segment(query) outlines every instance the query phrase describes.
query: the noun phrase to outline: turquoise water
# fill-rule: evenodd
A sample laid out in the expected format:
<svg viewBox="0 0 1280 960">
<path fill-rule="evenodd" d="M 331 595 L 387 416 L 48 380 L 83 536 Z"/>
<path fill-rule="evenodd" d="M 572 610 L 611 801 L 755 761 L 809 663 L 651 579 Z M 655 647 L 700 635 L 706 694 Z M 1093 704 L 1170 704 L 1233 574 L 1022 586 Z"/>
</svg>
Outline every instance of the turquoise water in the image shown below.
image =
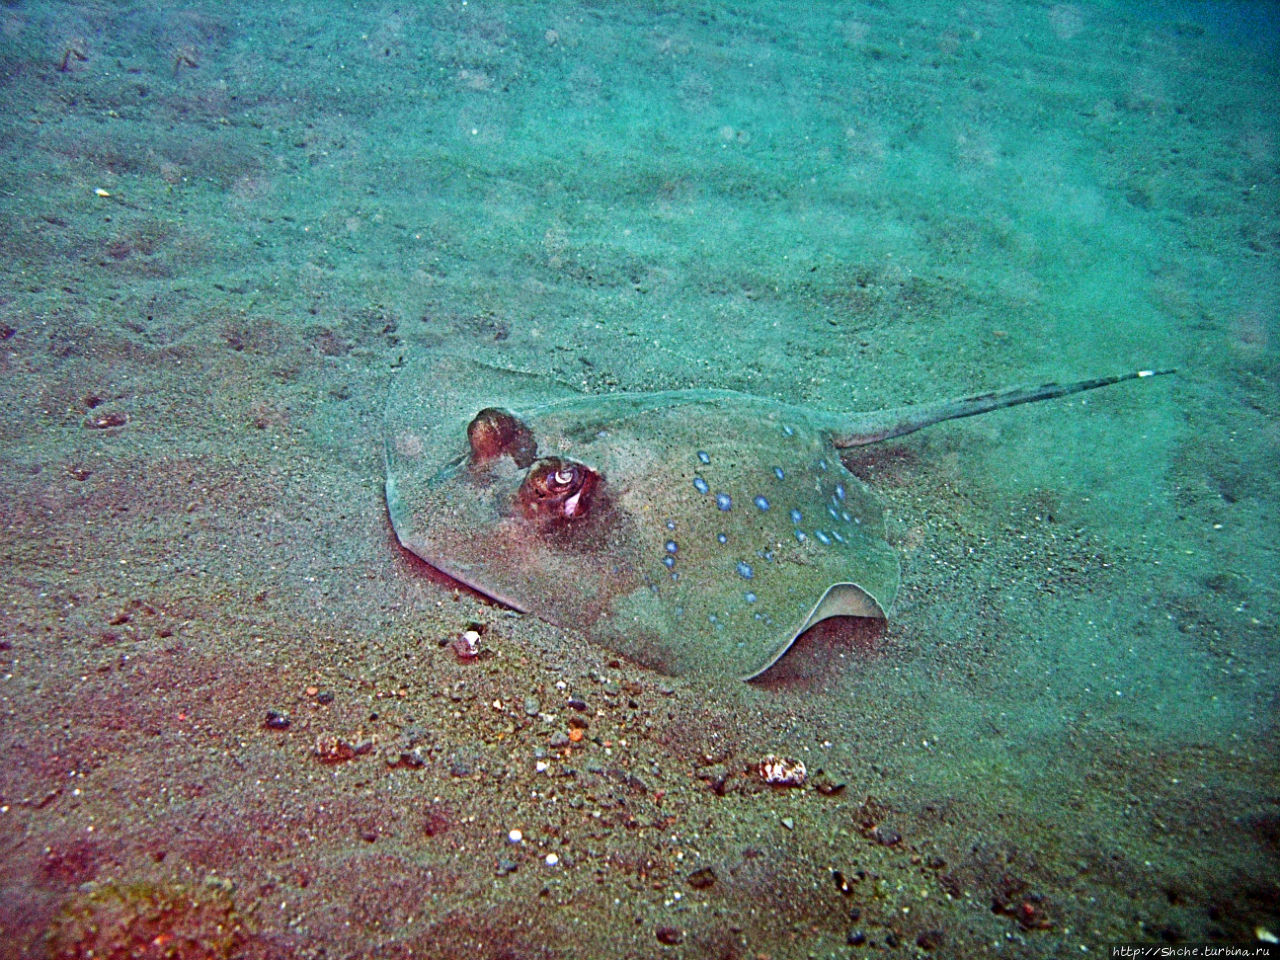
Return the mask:
<svg viewBox="0 0 1280 960">
<path fill-rule="evenodd" d="M 0 794 L 0 957 L 141 956 L 829 957 L 859 954 L 1102 956 L 1109 942 L 1244 942 L 1280 928 L 1277 905 L 1276 554 L 1279 265 L 1276 5 L 1267 3 L 527 4 L 6 4 L 0 12 L 0 366 L 4 560 Z M 584 641 L 582 631 L 516 615 L 449 581 L 396 546 L 383 496 L 383 406 L 393 375 L 434 351 L 476 357 L 585 394 L 714 387 L 826 410 L 875 410 L 1016 385 L 1177 366 L 1180 373 L 958 422 L 844 455 L 883 507 L 903 582 L 886 627 L 828 623 L 758 684 L 663 676 Z M 757 769 L 770 754 L 806 763 L 803 788 L 770 787 Z M 484 378 L 426 388 L 488 404 Z M 459 656 L 452 641 L 473 628 L 481 655 Z"/>
</svg>

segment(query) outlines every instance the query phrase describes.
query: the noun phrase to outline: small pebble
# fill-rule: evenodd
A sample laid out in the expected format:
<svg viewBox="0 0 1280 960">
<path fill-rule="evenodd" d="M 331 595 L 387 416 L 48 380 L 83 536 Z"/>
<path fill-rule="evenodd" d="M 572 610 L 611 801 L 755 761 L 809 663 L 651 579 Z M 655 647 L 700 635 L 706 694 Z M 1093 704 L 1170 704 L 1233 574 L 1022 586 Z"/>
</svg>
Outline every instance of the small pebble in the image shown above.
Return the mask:
<svg viewBox="0 0 1280 960">
<path fill-rule="evenodd" d="M 568 735 L 562 731 L 558 731 L 551 736 L 547 744 L 552 748 L 562 748 L 568 746 L 570 742 Z"/>
<path fill-rule="evenodd" d="M 945 939 L 944 931 L 936 929 L 932 929 L 921 932 L 917 937 L 916 942 L 917 946 L 926 951 L 931 951 L 941 946 Z"/>
<path fill-rule="evenodd" d="M 511 829 L 508 834 L 508 842 L 515 844 L 520 844 L 523 840 L 523 835 L 521 830 L 517 829 Z"/>
<path fill-rule="evenodd" d="M 419 769 L 425 766 L 425 760 L 421 754 L 417 749 L 406 751 L 401 751 L 394 760 L 388 759 L 388 765 L 394 767 L 399 767 L 411 769 Z"/>
<path fill-rule="evenodd" d="M 785 817 L 781 819 L 781 823 L 786 829 L 790 830 L 794 830 L 794 820 L 790 817 Z"/>
<path fill-rule="evenodd" d="M 288 729 L 291 723 L 287 715 L 279 711 L 273 710 L 267 710 L 263 724 L 264 728 L 274 731 L 283 731 Z"/>
<path fill-rule="evenodd" d="M 861 929 L 854 929 L 849 931 L 846 937 L 846 944 L 853 946 L 859 946 L 864 945 L 867 941 L 867 936 Z"/>
<path fill-rule="evenodd" d="M 504 876 L 515 872 L 517 868 L 517 864 L 512 860 L 505 858 L 499 858 L 496 862 L 496 867 L 495 871 L 498 876 Z"/>
<path fill-rule="evenodd" d="M 877 842 L 885 846 L 894 846 L 901 842 L 902 838 L 900 833 L 890 828 L 882 826 L 877 826 L 874 832 L 874 837 Z"/>
<path fill-rule="evenodd" d="M 86 426 L 92 429 L 109 429 L 124 426 L 128 421 L 127 415 L 120 412 L 107 412 L 88 416 L 84 422 Z"/>
<path fill-rule="evenodd" d="M 465 661 L 475 659 L 479 654 L 480 633 L 473 629 L 469 629 L 454 639 L 451 644 L 452 649 L 458 660 Z"/>
<path fill-rule="evenodd" d="M 683 932 L 678 928 L 671 926 L 658 926 L 655 931 L 655 935 L 659 942 L 668 945 L 676 945 L 682 942 L 683 938 Z"/>
<path fill-rule="evenodd" d="M 802 761 L 780 757 L 770 754 L 761 759 L 757 766 L 758 775 L 768 784 L 773 786 L 790 787 L 800 787 L 805 783 L 807 776 L 806 767 Z"/>
<path fill-rule="evenodd" d="M 523 708 L 526 715 L 532 717 L 537 716 L 541 709 L 539 701 L 533 697 L 526 697 L 523 702 Z"/>
<path fill-rule="evenodd" d="M 553 853 L 548 853 L 544 860 L 546 866 L 551 867 L 557 866 L 559 862 L 559 858 L 557 854 Z"/>
<path fill-rule="evenodd" d="M 712 886 L 716 883 L 717 877 L 714 871 L 711 867 L 702 867 L 690 873 L 687 879 L 689 885 L 695 889 L 705 889 Z"/>
</svg>

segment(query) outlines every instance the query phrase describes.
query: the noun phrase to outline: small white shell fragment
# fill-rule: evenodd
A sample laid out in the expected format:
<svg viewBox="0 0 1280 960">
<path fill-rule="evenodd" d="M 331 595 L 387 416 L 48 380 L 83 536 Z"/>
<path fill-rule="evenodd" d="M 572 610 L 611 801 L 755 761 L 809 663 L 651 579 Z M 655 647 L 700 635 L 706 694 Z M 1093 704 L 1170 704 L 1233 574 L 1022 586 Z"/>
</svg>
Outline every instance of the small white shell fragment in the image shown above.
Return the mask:
<svg viewBox="0 0 1280 960">
<path fill-rule="evenodd" d="M 111 194 L 105 189 L 100 187 L 95 189 L 95 195 L 102 198 L 110 198 Z"/>
<path fill-rule="evenodd" d="M 523 840 L 523 835 L 521 830 L 517 829 L 511 829 L 508 834 L 508 842 L 515 844 L 520 844 Z"/>
<path fill-rule="evenodd" d="M 559 861 L 558 855 L 554 853 L 548 853 L 546 856 L 544 861 L 547 867 L 552 867 L 558 865 Z"/>
<path fill-rule="evenodd" d="M 802 761 L 779 757 L 771 754 L 764 757 L 759 763 L 757 768 L 759 776 L 767 783 L 774 786 L 799 787 L 803 785 L 807 778 L 807 769 Z"/>
<path fill-rule="evenodd" d="M 451 645 L 454 653 L 459 660 L 470 660 L 478 656 L 479 652 L 480 633 L 473 629 L 468 629 L 452 641 Z"/>
</svg>

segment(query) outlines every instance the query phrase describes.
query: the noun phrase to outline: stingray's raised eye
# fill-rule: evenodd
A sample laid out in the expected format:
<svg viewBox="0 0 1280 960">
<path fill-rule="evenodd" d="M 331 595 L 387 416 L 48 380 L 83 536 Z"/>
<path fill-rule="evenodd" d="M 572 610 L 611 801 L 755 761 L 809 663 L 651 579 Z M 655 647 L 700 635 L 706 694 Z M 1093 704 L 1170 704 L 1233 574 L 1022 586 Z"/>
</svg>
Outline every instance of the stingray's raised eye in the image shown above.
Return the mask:
<svg viewBox="0 0 1280 960">
<path fill-rule="evenodd" d="M 593 495 L 600 478 L 598 474 L 581 463 L 553 457 L 534 462 L 520 489 L 519 498 L 525 513 L 528 517 L 556 520 L 577 520 L 587 515 Z"/>
<path fill-rule="evenodd" d="M 508 453 L 519 467 L 526 468 L 536 459 L 536 442 L 527 426 L 510 412 L 497 408 L 485 408 L 478 413 L 467 428 L 473 463 L 480 464 Z"/>
</svg>

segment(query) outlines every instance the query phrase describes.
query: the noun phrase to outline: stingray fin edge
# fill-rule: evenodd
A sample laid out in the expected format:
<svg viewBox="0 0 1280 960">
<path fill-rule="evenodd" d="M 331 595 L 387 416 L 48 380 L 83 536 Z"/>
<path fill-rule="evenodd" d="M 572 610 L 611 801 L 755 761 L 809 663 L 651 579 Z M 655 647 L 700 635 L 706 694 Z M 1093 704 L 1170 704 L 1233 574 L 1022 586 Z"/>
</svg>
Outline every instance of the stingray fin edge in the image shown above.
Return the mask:
<svg viewBox="0 0 1280 960">
<path fill-rule="evenodd" d="M 818 622 L 833 616 L 851 616 L 887 620 L 888 614 L 883 604 L 861 585 L 851 582 L 842 582 L 831 585 L 814 605 L 803 622 L 773 656 L 759 668 L 741 679 L 748 682 L 760 678 L 786 655 L 792 649 L 799 637 Z"/>
</svg>

